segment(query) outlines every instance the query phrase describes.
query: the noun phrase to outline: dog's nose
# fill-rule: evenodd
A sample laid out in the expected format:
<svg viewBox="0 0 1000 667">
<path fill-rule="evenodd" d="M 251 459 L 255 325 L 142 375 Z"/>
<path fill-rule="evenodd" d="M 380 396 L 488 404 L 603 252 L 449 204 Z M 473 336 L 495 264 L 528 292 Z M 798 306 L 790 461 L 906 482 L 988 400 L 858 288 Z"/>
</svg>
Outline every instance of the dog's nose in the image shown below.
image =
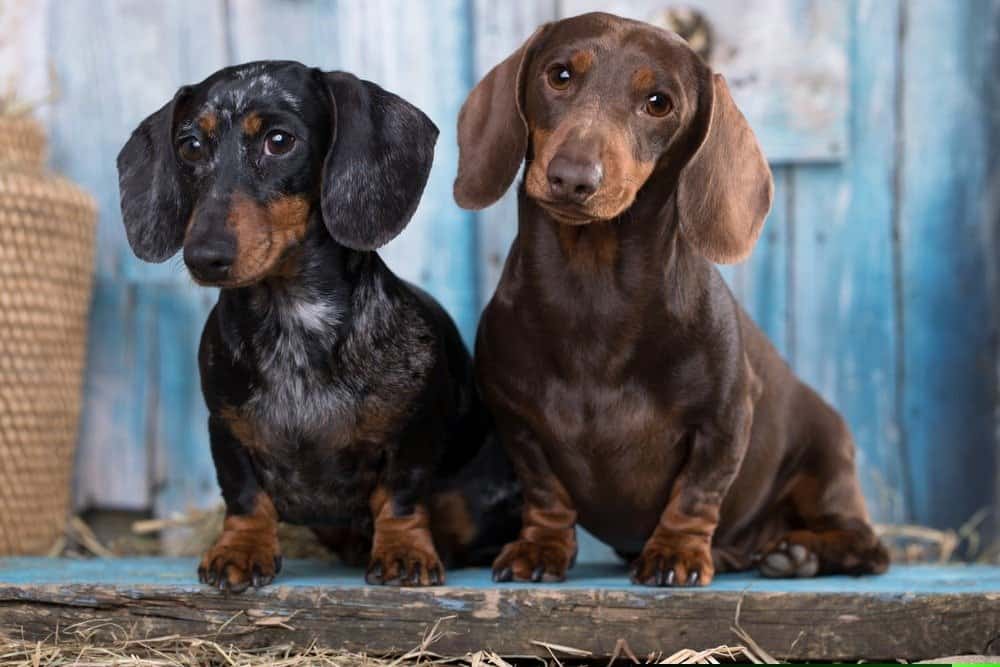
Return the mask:
<svg viewBox="0 0 1000 667">
<path fill-rule="evenodd" d="M 207 282 L 223 281 L 228 275 L 235 259 L 235 254 L 230 244 L 219 242 L 202 242 L 185 246 L 183 255 L 185 263 L 197 279 Z"/>
<path fill-rule="evenodd" d="M 603 168 L 599 162 L 577 160 L 564 156 L 558 155 L 550 161 L 547 171 L 551 194 L 558 200 L 571 201 L 579 204 L 585 201 L 596 192 L 601 183 L 603 176 Z"/>
</svg>

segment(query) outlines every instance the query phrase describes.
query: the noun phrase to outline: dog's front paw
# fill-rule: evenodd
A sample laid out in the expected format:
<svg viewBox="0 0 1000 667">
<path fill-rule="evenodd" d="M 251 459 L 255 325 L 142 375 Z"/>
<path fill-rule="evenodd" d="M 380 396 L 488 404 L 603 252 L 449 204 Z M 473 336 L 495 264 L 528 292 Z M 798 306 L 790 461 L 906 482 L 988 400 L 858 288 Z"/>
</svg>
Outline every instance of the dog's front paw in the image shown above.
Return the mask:
<svg viewBox="0 0 1000 667">
<path fill-rule="evenodd" d="M 498 582 L 519 581 L 546 582 L 557 582 L 565 580 L 567 570 L 572 567 L 575 556 L 575 543 L 568 544 L 563 540 L 550 539 L 542 540 L 528 540 L 522 538 L 506 545 L 494 562 L 493 567 L 493 579 Z"/>
<path fill-rule="evenodd" d="M 666 538 L 658 538 L 654 536 L 646 544 L 637 559 L 632 563 L 631 578 L 632 583 L 650 586 L 704 586 L 709 584 L 714 576 L 714 568 L 711 555 L 710 540 L 702 538 L 687 536 L 678 536 Z"/>
<path fill-rule="evenodd" d="M 386 545 L 377 545 L 373 547 L 365 579 L 368 584 L 406 586 L 423 586 L 440 585 L 445 583 L 445 575 L 443 566 L 434 548 L 402 543 L 395 543 Z"/>
<path fill-rule="evenodd" d="M 245 533 L 229 531 L 222 534 L 216 543 L 202 558 L 198 571 L 199 580 L 203 583 L 216 587 L 225 592 L 240 593 L 246 590 L 249 586 L 260 587 L 270 584 L 281 569 L 282 561 L 277 540 L 272 538 L 262 538 L 258 533 L 252 532 Z"/>
</svg>

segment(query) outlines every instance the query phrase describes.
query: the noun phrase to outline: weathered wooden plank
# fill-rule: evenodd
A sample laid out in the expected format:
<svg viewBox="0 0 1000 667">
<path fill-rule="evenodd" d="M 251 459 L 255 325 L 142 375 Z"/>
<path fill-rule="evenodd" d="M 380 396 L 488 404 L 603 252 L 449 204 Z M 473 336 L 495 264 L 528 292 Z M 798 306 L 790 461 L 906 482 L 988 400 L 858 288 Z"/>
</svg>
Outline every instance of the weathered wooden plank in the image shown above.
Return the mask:
<svg viewBox="0 0 1000 667">
<path fill-rule="evenodd" d="M 848 99 L 847 93 L 848 65 L 845 46 L 847 37 L 847 9 L 845 0 L 695 0 L 678 4 L 700 10 L 708 20 L 714 35 L 710 63 L 726 76 L 734 98 L 754 128 L 769 159 L 775 162 L 827 161 L 841 159 L 846 151 Z M 647 0 L 563 0 L 560 4 L 560 15 L 567 16 L 590 11 L 605 11 L 640 20 L 660 23 L 664 12 L 676 4 Z"/>
<path fill-rule="evenodd" d="M 207 412 L 201 392 L 197 355 L 202 329 L 216 298 L 216 291 L 189 285 L 151 285 L 140 291 L 140 297 L 155 314 L 155 358 L 146 370 L 152 374 L 157 412 L 152 426 L 154 510 L 157 516 L 168 516 L 173 513 L 211 506 L 219 501 L 219 494 L 207 431 Z"/>
<path fill-rule="evenodd" d="M 995 211 L 990 206 L 1000 178 L 997 161 L 989 156 L 989 140 L 997 125 L 995 103 L 998 83 L 996 27 L 1000 21 L 1000 1 L 984 0 L 955 3 L 915 0 L 906 4 L 902 56 L 905 61 L 902 83 L 902 155 L 900 183 L 899 244 L 903 344 L 902 420 L 911 466 L 913 519 L 934 526 L 957 526 L 983 506 L 995 505 L 997 459 L 995 410 L 997 397 L 996 344 L 1000 298 L 989 278 L 996 275 L 998 259 L 989 240 L 995 229 Z"/>
<path fill-rule="evenodd" d="M 866 496 L 877 520 L 902 522 L 907 516 L 907 465 L 901 448 L 896 410 L 897 390 L 896 373 L 897 345 L 893 264 L 894 162 L 897 139 L 895 85 L 897 66 L 898 2 L 856 2 L 852 4 L 851 60 L 855 65 L 851 82 L 851 134 L 848 155 L 840 165 L 795 169 L 793 300 L 794 364 L 800 375 L 841 411 L 850 424 L 859 448 L 858 466 Z"/>
<path fill-rule="evenodd" d="M 46 38 L 49 8 L 49 0 L 8 0 L 0 4 L 0 98 L 14 98 L 16 104 L 34 105 L 49 97 L 52 92 L 47 59 Z M 34 110 L 34 115 L 42 119 L 47 117 L 48 109 L 43 105 Z"/>
<path fill-rule="evenodd" d="M 337 570 L 316 562 L 290 561 L 277 586 L 232 597 L 193 583 L 194 561 L 157 559 L 75 563 L 14 559 L 0 562 L 0 631 L 29 639 L 42 639 L 75 623 L 100 618 L 103 629 L 91 624 L 98 641 L 117 624 L 131 628 L 132 637 L 205 634 L 224 644 L 258 646 L 273 643 L 317 644 L 376 653 L 405 651 L 419 644 L 428 628 L 445 616 L 443 635 L 432 650 L 448 656 L 489 648 L 503 655 L 547 655 L 546 649 L 530 642 L 540 640 L 592 651 L 596 656 L 608 656 L 621 638 L 639 655 L 738 642 L 731 630 L 739 604 L 739 623 L 761 646 L 779 658 L 797 660 L 918 659 L 950 654 L 983 652 L 994 639 L 1000 619 L 1000 569 L 987 567 L 945 568 L 900 567 L 885 577 L 859 579 L 840 577 L 813 580 L 771 581 L 749 576 L 723 575 L 708 589 L 667 590 L 628 586 L 623 568 L 607 566 L 578 567 L 567 584 L 492 586 L 484 570 L 450 572 L 450 586 L 431 589 L 403 589 L 361 586 L 361 572 Z M 287 627 L 266 626 L 282 619 Z"/>
<path fill-rule="evenodd" d="M 488 0 L 474 0 L 474 52 L 472 56 L 474 67 L 474 83 L 515 50 L 543 23 L 558 18 L 557 0 L 507 3 L 502 6 Z M 478 213 L 476 222 L 479 236 L 479 287 L 480 301 L 484 304 L 492 297 L 508 252 L 517 231 L 517 209 L 516 186 L 512 189 L 496 204 Z M 457 126 L 453 123 L 444 132 L 454 135 Z"/>
<path fill-rule="evenodd" d="M 75 504 L 77 508 L 99 507 L 132 510 L 146 510 L 151 503 L 150 419 L 158 408 L 154 402 L 153 377 L 148 371 L 155 356 L 155 313 L 148 301 L 136 299 L 137 288 L 122 282 L 99 281 L 95 287 L 89 321 L 88 350 L 88 369 L 83 390 L 83 403 L 75 476 Z"/>
<path fill-rule="evenodd" d="M 51 110 L 50 127 L 53 166 L 91 191 L 99 202 L 95 296 L 91 335 L 76 498 L 88 506 L 148 509 L 153 495 L 153 457 L 173 457 L 175 452 L 154 451 L 158 430 L 187 423 L 191 410 L 172 411 L 175 406 L 191 398 L 187 395 L 172 396 L 156 388 L 158 360 L 176 348 L 174 337 L 156 337 L 159 315 L 150 283 L 190 284 L 179 260 L 148 266 L 135 259 L 126 244 L 120 217 L 115 156 L 135 126 L 169 99 L 180 85 L 199 80 L 223 64 L 226 42 L 222 24 L 223 2 L 150 3 L 139 0 L 103 0 L 92 2 L 50 3 L 48 49 L 59 80 L 60 98 Z M 193 355 L 173 371 L 187 373 L 193 383 L 198 382 Z M 190 396 L 199 397 L 196 383 Z"/>
<path fill-rule="evenodd" d="M 135 281 L 184 282 L 188 280 L 173 262 L 155 266 L 136 260 L 127 246 L 120 216 L 115 156 L 139 122 L 170 99 L 180 85 L 198 81 L 223 64 L 225 39 L 222 21 L 222 1 L 149 3 L 143 0 L 98 0 L 91 2 L 54 2 L 49 17 L 49 50 L 59 79 L 60 99 L 52 108 L 50 127 L 53 166 L 95 195 L 99 205 L 97 269 L 99 276 L 123 277 Z"/>
<path fill-rule="evenodd" d="M 236 63 L 269 59 L 296 60 L 310 66 L 331 69 L 338 67 L 341 57 L 342 44 L 346 37 L 342 23 L 338 20 L 337 3 L 329 1 L 279 2 L 272 0 L 242 0 L 230 4 L 228 29 L 231 41 L 231 62 Z M 296 39 L 289 39 L 289 34 L 294 34 Z"/>
</svg>

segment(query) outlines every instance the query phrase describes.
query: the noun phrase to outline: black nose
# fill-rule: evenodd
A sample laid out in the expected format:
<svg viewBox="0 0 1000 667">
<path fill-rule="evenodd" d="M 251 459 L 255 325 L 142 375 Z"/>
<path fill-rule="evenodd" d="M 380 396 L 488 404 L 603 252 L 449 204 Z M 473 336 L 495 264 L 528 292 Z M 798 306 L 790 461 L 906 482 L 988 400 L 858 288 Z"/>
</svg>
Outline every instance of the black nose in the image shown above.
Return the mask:
<svg viewBox="0 0 1000 667">
<path fill-rule="evenodd" d="M 555 199 L 581 204 L 596 192 L 601 183 L 603 176 L 603 166 L 598 162 L 579 160 L 560 155 L 556 155 L 550 162 L 547 171 L 547 176 L 550 186 L 550 192 Z"/>
<path fill-rule="evenodd" d="M 232 244 L 218 241 L 205 241 L 185 246 L 183 255 L 185 263 L 194 276 L 200 280 L 207 282 L 223 281 L 228 275 L 235 258 L 235 253 Z"/>
</svg>

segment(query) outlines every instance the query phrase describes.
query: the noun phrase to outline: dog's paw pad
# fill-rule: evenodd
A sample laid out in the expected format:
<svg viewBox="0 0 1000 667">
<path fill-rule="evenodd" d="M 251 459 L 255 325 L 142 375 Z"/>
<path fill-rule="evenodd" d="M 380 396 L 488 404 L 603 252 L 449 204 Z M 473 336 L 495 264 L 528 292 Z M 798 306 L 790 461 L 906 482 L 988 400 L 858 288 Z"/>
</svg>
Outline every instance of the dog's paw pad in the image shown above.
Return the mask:
<svg viewBox="0 0 1000 667">
<path fill-rule="evenodd" d="M 816 576 L 819 571 L 819 560 L 816 554 L 804 545 L 782 541 L 762 557 L 759 564 L 759 570 L 762 576 L 776 578 L 787 578 L 810 577 Z"/>
</svg>

